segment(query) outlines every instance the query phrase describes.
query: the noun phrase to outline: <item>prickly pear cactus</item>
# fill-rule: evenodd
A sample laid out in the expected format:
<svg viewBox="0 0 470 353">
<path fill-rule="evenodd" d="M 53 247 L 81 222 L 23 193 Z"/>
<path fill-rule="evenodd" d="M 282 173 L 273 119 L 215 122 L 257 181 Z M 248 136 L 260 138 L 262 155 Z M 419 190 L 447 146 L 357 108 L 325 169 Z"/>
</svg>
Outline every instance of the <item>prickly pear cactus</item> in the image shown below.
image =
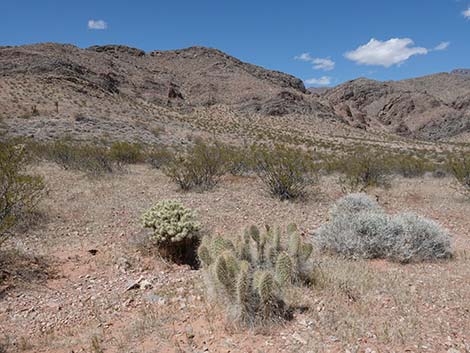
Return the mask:
<svg viewBox="0 0 470 353">
<path fill-rule="evenodd" d="M 308 261 L 312 253 L 313 247 L 309 244 L 303 242 L 295 226 L 291 225 L 288 232 L 282 233 L 279 228 L 266 227 L 263 233 L 255 226 L 247 227 L 244 233 L 233 242 L 220 236 L 204 238 L 198 250 L 199 259 L 205 270 L 208 286 L 215 289 L 216 300 L 220 302 L 231 314 L 233 318 L 240 320 L 244 324 L 250 325 L 268 320 L 278 319 L 286 316 L 289 309 L 285 299 L 286 294 L 292 286 L 301 285 L 302 272 L 309 270 Z"/>
</svg>

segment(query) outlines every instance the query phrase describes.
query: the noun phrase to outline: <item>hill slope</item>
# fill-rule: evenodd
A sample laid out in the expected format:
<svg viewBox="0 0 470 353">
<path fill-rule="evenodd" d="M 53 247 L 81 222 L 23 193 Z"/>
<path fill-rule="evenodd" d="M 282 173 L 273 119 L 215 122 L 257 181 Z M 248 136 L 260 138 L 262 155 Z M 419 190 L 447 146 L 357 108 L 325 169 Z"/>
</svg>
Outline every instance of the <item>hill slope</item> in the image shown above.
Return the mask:
<svg viewBox="0 0 470 353">
<path fill-rule="evenodd" d="M 361 78 L 329 89 L 306 89 L 301 80 L 290 75 L 243 62 L 216 49 L 197 47 L 178 50 L 145 52 L 139 49 L 118 45 L 93 46 L 85 49 L 65 44 L 46 43 L 14 47 L 0 47 L 0 121 L 0 131 L 12 136 L 32 136 L 43 140 L 68 135 L 80 139 L 112 139 L 170 143 L 178 142 L 183 136 L 199 131 L 212 134 L 224 130 L 229 131 L 233 138 L 241 140 L 256 123 L 263 131 L 249 131 L 252 139 L 259 140 L 261 135 L 271 135 L 270 130 L 278 130 L 278 135 L 284 135 L 289 128 L 294 138 L 314 135 L 320 130 L 325 134 L 359 135 L 390 134 L 402 137 L 437 140 L 466 135 L 470 130 L 470 77 L 465 69 L 402 81 L 380 82 Z"/>
<path fill-rule="evenodd" d="M 423 77 L 400 81 L 379 82 L 362 78 L 345 83 L 325 92 L 322 97 L 334 108 L 336 113 L 348 121 L 366 127 L 386 128 L 390 132 L 405 136 L 423 139 L 441 139 L 455 136 L 470 131 L 470 78 L 460 74 L 442 73 Z"/>
<path fill-rule="evenodd" d="M 334 120 L 335 116 L 332 109 L 321 104 L 318 99 L 308 94 L 301 80 L 289 75 L 245 63 L 216 49 L 197 47 L 171 51 L 155 51 L 148 53 L 138 49 L 117 45 L 95 46 L 83 49 L 70 45 L 48 43 L 16 47 L 0 47 L 0 117 L 9 123 L 9 132 L 47 138 L 66 133 L 75 134 L 79 136 L 91 135 L 97 137 L 107 133 L 115 135 L 120 131 L 131 139 L 139 138 L 149 142 L 155 141 L 152 135 L 140 129 L 142 123 L 151 126 L 148 130 L 158 129 L 158 123 L 168 126 L 178 122 L 178 117 L 186 116 L 198 108 L 224 105 L 241 115 L 256 114 L 271 116 L 282 116 L 290 114 L 301 114 L 313 117 L 320 115 Z"/>
</svg>

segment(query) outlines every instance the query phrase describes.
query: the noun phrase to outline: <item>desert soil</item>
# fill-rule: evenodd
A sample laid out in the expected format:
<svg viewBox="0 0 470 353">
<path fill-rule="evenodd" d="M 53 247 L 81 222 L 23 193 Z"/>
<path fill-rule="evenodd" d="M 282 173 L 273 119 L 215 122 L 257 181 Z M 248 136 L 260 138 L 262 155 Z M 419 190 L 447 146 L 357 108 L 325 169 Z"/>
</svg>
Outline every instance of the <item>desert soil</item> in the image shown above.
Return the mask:
<svg viewBox="0 0 470 353">
<path fill-rule="evenodd" d="M 207 299 L 201 272 L 186 267 L 169 264 L 143 248 L 144 233 L 138 220 L 144 211 L 161 199 L 176 199 L 197 210 L 205 233 L 236 235 L 247 225 L 297 223 L 308 241 L 312 232 L 327 220 L 329 207 L 341 194 L 334 177 L 324 177 L 318 186 L 311 189 L 305 201 L 281 202 L 271 198 L 255 178 L 226 176 L 213 191 L 204 193 L 182 193 L 160 172 L 141 165 L 129 167 L 127 172 L 95 180 L 74 172 L 62 170 L 51 164 L 40 164 L 33 170 L 45 177 L 50 192 L 41 206 L 40 217 L 22 230 L 3 247 L 1 255 L 7 280 L 0 286 L 0 339 L 7 352 L 228 352 L 470 352 L 470 204 L 451 187 L 452 181 L 446 178 L 396 179 L 391 189 L 371 191 L 389 212 L 412 210 L 440 222 L 454 237 L 455 258 L 447 262 L 404 265 L 382 261 L 351 261 L 315 254 L 323 275 L 320 286 L 299 290 L 295 304 L 305 309 L 296 311 L 294 319 L 281 325 L 246 330 L 226 321 L 223 310 Z M 128 289 L 139 280 L 140 288 Z"/>
</svg>

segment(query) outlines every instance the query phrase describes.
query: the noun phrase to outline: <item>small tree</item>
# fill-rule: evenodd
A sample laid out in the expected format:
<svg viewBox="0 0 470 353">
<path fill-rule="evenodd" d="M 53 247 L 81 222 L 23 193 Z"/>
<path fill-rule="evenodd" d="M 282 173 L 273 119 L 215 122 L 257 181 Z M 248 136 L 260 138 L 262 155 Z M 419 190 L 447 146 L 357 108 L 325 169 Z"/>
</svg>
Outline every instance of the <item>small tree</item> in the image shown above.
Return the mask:
<svg viewBox="0 0 470 353">
<path fill-rule="evenodd" d="M 33 176 L 25 173 L 24 171 L 29 159 L 25 146 L 1 143 L 0 146 L 0 244 L 5 241 L 10 234 L 11 229 L 17 224 L 23 214 L 34 210 L 44 193 L 45 186 L 42 178 L 38 176 Z"/>
</svg>

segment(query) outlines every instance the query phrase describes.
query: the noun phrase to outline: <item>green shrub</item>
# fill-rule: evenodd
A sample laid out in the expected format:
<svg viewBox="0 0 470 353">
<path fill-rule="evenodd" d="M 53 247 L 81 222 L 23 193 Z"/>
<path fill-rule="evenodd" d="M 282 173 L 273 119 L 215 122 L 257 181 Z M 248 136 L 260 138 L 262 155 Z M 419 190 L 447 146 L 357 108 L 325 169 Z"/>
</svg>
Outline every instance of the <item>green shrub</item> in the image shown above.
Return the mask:
<svg viewBox="0 0 470 353">
<path fill-rule="evenodd" d="M 459 183 L 461 191 L 466 195 L 470 196 L 470 154 L 462 153 L 459 155 L 449 158 L 448 164 L 448 168 L 455 179 Z"/>
<path fill-rule="evenodd" d="M 136 164 L 144 161 L 144 155 L 142 146 L 140 144 L 125 142 L 113 142 L 110 148 L 109 154 L 111 159 L 120 163 L 127 164 Z"/>
<path fill-rule="evenodd" d="M 412 156 L 400 155 L 401 156 L 391 157 L 390 163 L 392 168 L 394 172 L 406 178 L 414 178 L 421 177 L 428 171 L 432 170 L 432 167 L 429 162 L 422 158 L 416 156 Z"/>
<path fill-rule="evenodd" d="M 39 157 L 53 162 L 57 164 L 65 170 L 77 170 L 82 171 L 91 176 L 98 176 L 112 173 L 120 169 L 119 165 L 112 159 L 108 149 L 99 145 L 85 144 L 81 144 L 66 140 L 57 140 L 53 142 L 41 145 L 37 144 L 33 144 L 36 153 Z"/>
<path fill-rule="evenodd" d="M 352 155 L 346 157 L 342 160 L 340 170 L 343 174 L 339 179 L 342 190 L 345 193 L 366 191 L 370 187 L 390 187 L 390 166 L 385 164 L 380 156 L 376 154 L 368 152 L 364 149 L 360 149 Z"/>
<path fill-rule="evenodd" d="M 312 162 L 308 160 L 304 151 L 287 147 L 281 145 L 277 145 L 272 148 L 264 146 L 258 146 L 254 152 L 254 157 L 255 169 L 259 178 L 265 185 L 270 194 L 282 200 L 294 199 L 305 194 L 306 187 L 314 183 L 316 179 L 312 171 Z"/>
<path fill-rule="evenodd" d="M 196 249 L 199 243 L 199 235 L 200 225 L 197 221 L 193 211 L 183 206 L 180 202 L 172 200 L 162 200 L 143 214 L 142 219 L 142 223 L 145 228 L 149 228 L 153 231 L 149 238 L 156 246 L 162 256 L 178 263 L 184 263 L 194 266 L 196 262 Z"/>
<path fill-rule="evenodd" d="M 155 147 L 148 151 L 146 154 L 145 158 L 146 162 L 156 169 L 160 169 L 164 167 L 166 165 L 172 160 L 173 156 L 172 152 L 166 148 L 162 146 L 163 147 Z"/>
<path fill-rule="evenodd" d="M 379 205 L 364 194 L 351 194 L 337 201 L 330 211 L 330 221 L 315 232 L 314 239 L 321 250 L 333 252 L 351 258 L 383 258 L 404 263 L 448 258 L 452 257 L 451 239 L 447 232 L 434 222 L 413 214 L 404 213 L 393 216 L 387 215 Z"/>
<path fill-rule="evenodd" d="M 5 143 L 0 143 L 0 245 L 8 236 L 11 230 L 18 222 L 24 214 L 33 211 L 43 196 L 45 187 L 42 177 L 34 176 L 25 173 L 25 169 L 29 160 L 29 156 L 26 150 L 25 146 Z"/>
<path fill-rule="evenodd" d="M 254 166 L 253 159 L 253 155 L 251 150 L 247 147 L 223 146 L 224 159 L 226 164 L 226 170 L 231 174 L 240 176 L 245 175 L 253 171 Z"/>
<path fill-rule="evenodd" d="M 163 172 L 183 190 L 196 189 L 200 191 L 208 190 L 214 187 L 218 182 L 220 177 L 225 173 L 226 169 L 225 161 L 221 147 L 215 144 L 207 144 L 201 141 L 197 141 L 184 153 L 176 153 L 171 156 L 169 162 L 163 167 Z"/>
<path fill-rule="evenodd" d="M 198 250 L 198 255 L 204 271 L 208 290 L 213 299 L 225 308 L 231 320 L 250 326 L 289 319 L 292 313 L 287 298 L 293 287 L 313 282 L 313 265 L 310 259 L 313 248 L 310 244 L 303 242 L 295 227 L 290 227 L 288 234 L 290 239 L 287 244 L 283 244 L 281 230 L 267 227 L 265 232 L 261 233 L 257 227 L 251 226 L 234 242 L 219 236 L 212 237 L 208 236 L 204 237 Z"/>
</svg>

